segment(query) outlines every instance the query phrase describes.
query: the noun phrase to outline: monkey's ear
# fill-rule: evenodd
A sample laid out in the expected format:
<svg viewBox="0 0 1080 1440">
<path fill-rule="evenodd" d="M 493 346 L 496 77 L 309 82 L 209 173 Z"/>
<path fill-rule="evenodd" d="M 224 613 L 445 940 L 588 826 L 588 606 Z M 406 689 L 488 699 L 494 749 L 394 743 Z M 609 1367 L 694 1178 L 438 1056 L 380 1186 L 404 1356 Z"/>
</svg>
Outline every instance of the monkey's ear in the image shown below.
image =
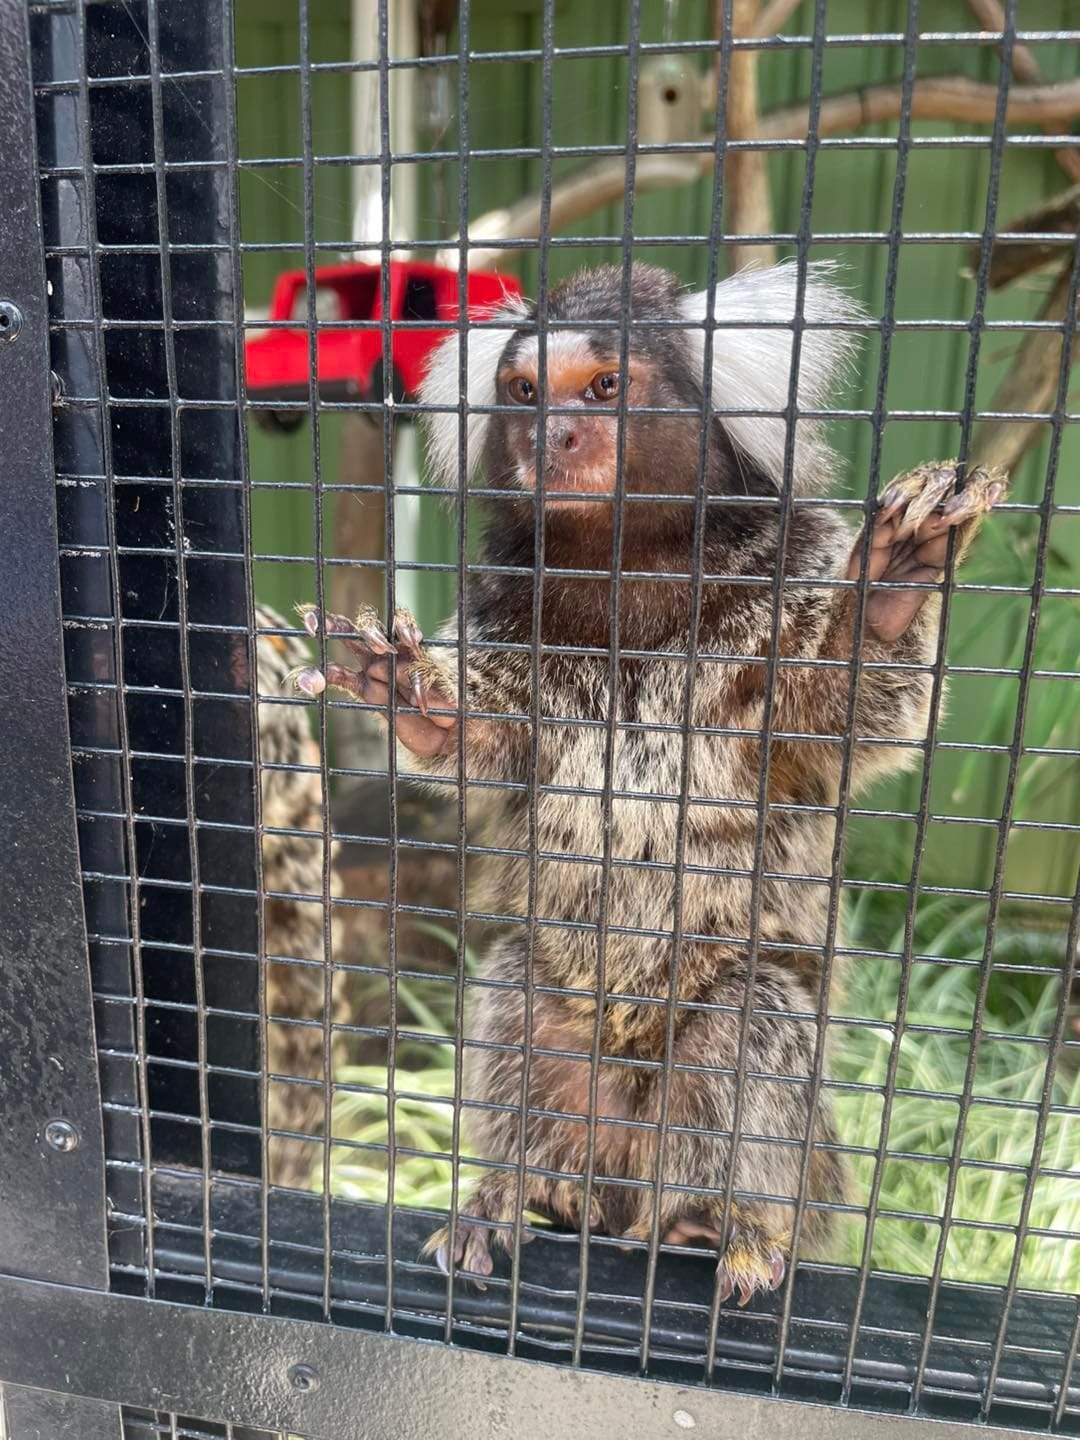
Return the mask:
<svg viewBox="0 0 1080 1440">
<path fill-rule="evenodd" d="M 789 404 L 798 267 L 794 261 L 765 269 L 741 271 L 715 287 L 711 309 L 707 290 L 682 297 L 679 307 L 686 319 L 701 327 L 710 315 L 715 323 L 711 368 L 711 405 L 721 410 L 772 411 L 772 415 L 743 414 L 718 417 L 734 444 L 779 486 L 783 480 L 787 422 L 780 414 Z M 831 281 L 838 267 L 827 261 L 808 263 L 802 312 L 805 323 L 798 360 L 797 409 L 823 410 L 857 354 L 860 338 L 849 329 L 815 328 L 827 324 L 865 321 L 867 312 L 849 294 Z M 837 461 L 823 439 L 821 421 L 798 420 L 794 453 L 794 489 L 798 492 L 814 491 L 830 481 Z M 692 353 L 698 357 L 698 379 L 703 379 L 705 330 L 699 327 L 686 332 Z M 758 328 L 738 322 L 767 322 L 770 328 Z"/>
<path fill-rule="evenodd" d="M 510 296 L 480 319 L 504 322 L 497 328 L 476 328 L 471 322 L 467 330 L 467 403 L 470 412 L 466 422 L 466 475 L 459 474 L 459 404 L 461 397 L 460 338 L 458 331 L 451 332 L 431 354 L 419 392 L 420 404 L 440 407 L 421 416 L 427 441 L 428 472 L 432 483 L 455 491 L 467 483 L 481 460 L 491 415 L 474 413 L 476 408 L 493 406 L 496 402 L 495 378 L 498 362 L 513 333 L 504 324 L 508 320 L 517 325 L 532 317 L 532 308 L 522 299 Z"/>
</svg>

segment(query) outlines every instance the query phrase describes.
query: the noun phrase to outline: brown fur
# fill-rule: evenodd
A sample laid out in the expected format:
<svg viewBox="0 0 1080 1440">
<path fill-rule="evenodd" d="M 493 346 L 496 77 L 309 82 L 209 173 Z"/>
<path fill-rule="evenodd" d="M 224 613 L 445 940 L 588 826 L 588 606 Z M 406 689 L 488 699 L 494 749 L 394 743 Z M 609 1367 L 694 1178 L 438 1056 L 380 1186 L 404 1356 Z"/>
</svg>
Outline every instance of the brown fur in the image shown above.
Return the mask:
<svg viewBox="0 0 1080 1440">
<path fill-rule="evenodd" d="M 266 1042 L 269 1079 L 267 1119 L 272 1134 L 268 1140 L 269 1180 L 276 1185 L 308 1189 L 320 1150 L 318 1139 L 327 1129 L 322 1047 L 323 989 L 329 973 L 324 966 L 321 785 L 318 750 L 303 708 L 281 703 L 284 681 L 291 670 L 311 660 L 307 649 L 297 638 L 259 633 L 257 641 L 262 818 L 262 878 L 265 893 L 264 926 L 266 952 Z M 262 604 L 255 611 L 259 629 L 288 629 L 288 622 Z M 332 997 L 332 1020 L 339 1023 L 349 1019 L 343 984 L 337 984 Z M 332 894 L 340 894 L 340 881 L 332 872 Z M 301 830 L 306 835 L 276 834 L 274 830 Z M 340 1049 L 340 1035 L 334 1034 L 334 1054 Z M 274 768 L 297 765 L 313 767 L 305 770 Z"/>
</svg>

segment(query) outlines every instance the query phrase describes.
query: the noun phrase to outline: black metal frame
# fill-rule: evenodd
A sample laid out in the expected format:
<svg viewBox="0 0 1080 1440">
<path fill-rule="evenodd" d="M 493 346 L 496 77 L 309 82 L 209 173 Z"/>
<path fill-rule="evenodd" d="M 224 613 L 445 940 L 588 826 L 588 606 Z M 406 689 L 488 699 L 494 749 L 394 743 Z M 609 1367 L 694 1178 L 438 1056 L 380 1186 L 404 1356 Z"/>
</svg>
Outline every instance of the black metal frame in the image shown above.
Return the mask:
<svg viewBox="0 0 1080 1440">
<path fill-rule="evenodd" d="M 471 1428 L 498 1388 L 515 1430 L 606 1436 L 634 1421 L 661 1434 L 695 1423 L 792 1433 L 891 1434 L 907 1410 L 961 1422 L 954 1433 L 1080 1432 L 1079 1313 L 1075 1300 L 1017 1294 L 1021 1246 L 1004 1289 L 942 1281 L 945 1228 L 930 1281 L 872 1276 L 868 1249 L 855 1275 L 805 1265 L 781 1298 L 723 1324 L 710 1273 L 651 1244 L 629 1258 L 602 1241 L 514 1229 L 512 1277 L 481 1295 L 416 1260 L 426 1221 L 418 1213 L 330 1199 L 330 1145 L 323 1145 L 323 1196 L 276 1193 L 267 1181 L 266 978 L 253 616 L 255 560 L 254 551 L 243 395 L 241 168 L 300 163 L 312 360 L 317 328 L 312 274 L 318 253 L 342 246 L 315 240 L 315 169 L 358 157 L 317 155 L 311 128 L 312 81 L 317 74 L 368 69 L 379 76 L 383 217 L 389 217 L 391 161 L 440 158 L 391 152 L 388 76 L 403 65 L 456 68 L 461 126 L 452 161 L 469 156 L 469 63 L 533 60 L 543 75 L 542 146 L 497 151 L 543 163 L 541 240 L 502 242 L 504 249 L 538 248 L 540 325 L 545 324 L 549 251 L 563 243 L 546 226 L 555 157 L 612 153 L 611 148 L 552 146 L 553 1 L 545 0 L 542 48 L 484 56 L 470 51 L 468 4 L 462 5 L 458 56 L 392 61 L 382 0 L 378 62 L 317 64 L 310 59 L 311 0 L 299 3 L 301 155 L 249 162 L 238 157 L 232 0 L 97 6 L 69 0 L 0 8 L 0 295 L 22 319 L 17 339 L 0 345 L 0 432 L 8 437 L 0 502 L 0 603 L 11 641 L 0 648 L 5 744 L 3 894 L 21 897 L 0 928 L 5 1107 L 0 1185 L 0 1315 L 0 1373 L 13 1440 L 59 1424 L 105 1440 L 136 1407 L 224 1422 L 346 1437 L 361 1415 L 380 1435 L 410 1435 L 431 1403 L 449 1434 Z M 393 744 L 385 770 L 357 773 L 388 784 L 389 836 L 341 836 L 323 807 L 323 971 L 333 974 L 332 906 L 383 908 L 388 923 L 388 1189 L 395 1187 L 394 1100 L 408 1090 L 394 1070 L 399 914 L 433 914 L 465 933 L 466 796 L 458 786 L 452 845 L 401 835 Z M 395 493 L 391 407 L 322 398 L 309 390 L 318 604 L 325 599 L 322 497 L 335 491 Z M 990 915 L 951 1173 L 954 1184 L 973 1090 L 1015 788 L 1052 518 L 1080 269 L 1076 248 L 1047 479 L 1040 517 L 1029 623 L 989 900 Z M 904 45 L 904 94 L 892 219 L 889 243 L 882 361 L 874 407 L 875 438 L 867 506 L 879 480 L 891 336 L 907 326 L 893 321 L 916 46 L 974 37 L 919 34 L 919 5 L 911 3 Z M 1022 324 L 984 322 L 1000 175 L 1005 129 L 1010 53 L 1019 33 L 1013 1 L 1004 35 L 974 38 L 1004 49 L 995 123 L 991 163 L 963 405 L 961 458 L 968 452 L 982 333 Z M 384 483 L 339 485 L 321 477 L 319 414 L 367 409 L 382 423 Z M 809 216 L 818 148 L 891 142 L 822 140 L 816 132 L 825 45 L 866 39 L 826 37 L 824 0 L 817 5 L 812 50 L 810 140 L 753 143 L 808 156 L 800 226 L 787 240 L 803 263 L 814 239 Z M 409 849 L 451 850 L 459 866 L 456 910 L 399 905 L 397 858 Z M 331 897 L 331 841 L 389 841 L 387 902 Z M 921 883 L 950 599 L 965 583 L 948 584 L 919 808 L 904 955 L 910 966 L 916 895 L 952 890 Z M 710 280 L 722 239 L 723 159 L 741 145 L 724 134 L 729 42 L 719 59 L 715 144 L 662 147 L 715 155 L 710 233 Z M 823 984 L 834 956 L 848 785 L 854 737 L 847 726 Z M 644 45 L 634 0 L 626 48 L 559 50 L 560 57 L 618 53 L 634 68 L 650 52 L 716 50 L 712 44 Z M 626 198 L 621 234 L 583 242 L 633 248 L 636 85 L 629 86 Z M 213 810 L 199 771 L 209 758 L 232 781 L 227 802 L 250 807 L 240 822 Z M 1080 926 L 1075 902 L 1051 1054 L 1061 1051 Z M 456 973 L 454 1150 L 460 1133 L 465 972 Z M 760 803 L 749 965 L 766 949 L 759 920 L 765 805 Z M 207 84 L 210 118 L 184 129 L 182 80 Z M 533 664 L 530 814 L 534 842 L 541 694 Z M 453 567 L 460 605 L 473 574 L 463 509 Z M 601 805 L 611 818 L 616 717 L 610 704 Z M 703 484 L 695 502 L 694 614 L 702 596 Z M 324 987 L 322 1088 L 332 1094 L 330 985 Z M 328 714 L 337 701 L 318 706 L 322 793 L 329 794 Z M 394 518 L 386 505 L 386 606 L 394 608 Z M 463 182 L 458 202 L 463 299 L 470 194 Z M 533 586 L 537 657 L 544 565 L 521 574 Z M 1036 1146 L 1051 1113 L 1052 1060 L 1037 1115 Z M 812 1087 L 821 1090 L 826 1017 L 822 1006 Z M 777 673 L 777 627 L 766 669 L 766 717 Z M 94 30 L 106 11 L 131 23 L 125 34 Z M 780 534 L 792 512 L 790 437 Z M 690 736 L 693 664 L 688 665 L 682 735 Z M 617 654 L 619 586 L 612 586 L 611 655 Z M 383 376 L 392 376 L 390 327 L 383 325 Z M 768 790 L 768 745 L 762 745 L 759 802 Z M 798 1395 L 837 1406 L 821 1413 L 790 1401 Z M 601 1058 L 598 1022 L 591 1053 L 594 1092 Z M 205 210 L 211 227 L 190 235 L 184 227 Z M 379 248 L 387 260 L 395 248 L 386 218 Z M 680 829 L 689 799 L 684 743 Z M 132 528 L 126 504 L 153 511 Z M 770 582 L 779 597 L 785 544 Z M 674 953 L 686 935 L 676 905 Z"/>
<path fill-rule="evenodd" d="M 107 1282 L 102 1114 L 97 1074 L 72 778 L 61 626 L 44 248 L 34 150 L 25 14 L 9 6 L 0 17 L 0 55 L 6 57 L 0 92 L 0 123 L 13 141 L 0 160 L 0 292 L 14 337 L 0 341 L 0 429 L 4 436 L 4 478 L 0 493 L 0 534 L 22 538 L 17 546 L 5 543 L 0 576 L 0 601 L 11 621 L 11 641 L 0 651 L 0 693 L 3 697 L 4 745 L 2 890 L 7 899 L 0 943 L 0 1052 L 4 1057 L 4 1167 L 0 1176 L 0 1245 L 6 1269 L 64 1282 L 104 1287 Z"/>
</svg>

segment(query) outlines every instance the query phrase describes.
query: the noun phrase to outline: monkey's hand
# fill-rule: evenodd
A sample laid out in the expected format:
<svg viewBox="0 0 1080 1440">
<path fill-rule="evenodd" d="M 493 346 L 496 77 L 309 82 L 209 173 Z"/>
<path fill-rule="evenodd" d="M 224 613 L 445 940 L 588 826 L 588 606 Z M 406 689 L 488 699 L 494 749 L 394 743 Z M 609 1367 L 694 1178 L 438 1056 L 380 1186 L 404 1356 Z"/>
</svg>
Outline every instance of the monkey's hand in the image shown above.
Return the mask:
<svg viewBox="0 0 1080 1440">
<path fill-rule="evenodd" d="M 409 611 L 401 607 L 395 612 L 389 635 L 373 607 L 363 607 L 354 621 L 340 614 L 320 613 L 314 605 L 297 606 L 307 633 L 315 636 L 322 624 L 328 640 L 340 640 L 356 659 L 354 668 L 328 663 L 324 671 L 309 666 L 292 673 L 293 682 L 301 692 L 313 697 L 329 686 L 374 706 L 389 707 L 391 682 L 395 686 L 398 704 L 395 729 L 397 737 L 413 754 L 426 759 L 449 753 L 454 745 L 458 715 L 455 687 L 450 677 L 422 646 L 423 636 Z"/>
<path fill-rule="evenodd" d="M 1002 469 L 976 467 L 969 471 L 963 489 L 957 490 L 958 467 L 955 462 L 929 463 L 895 479 L 879 497 L 879 507 L 873 519 L 868 564 L 869 589 L 865 614 L 866 632 L 885 644 L 894 642 L 905 633 L 928 597 L 926 590 L 877 589 L 878 582 L 911 582 L 922 584 L 940 581 L 944 571 L 950 529 L 957 528 L 957 559 L 962 557 L 984 517 L 1005 494 L 1008 477 Z M 847 579 L 860 579 L 863 541 L 860 535 L 848 563 Z"/>
</svg>

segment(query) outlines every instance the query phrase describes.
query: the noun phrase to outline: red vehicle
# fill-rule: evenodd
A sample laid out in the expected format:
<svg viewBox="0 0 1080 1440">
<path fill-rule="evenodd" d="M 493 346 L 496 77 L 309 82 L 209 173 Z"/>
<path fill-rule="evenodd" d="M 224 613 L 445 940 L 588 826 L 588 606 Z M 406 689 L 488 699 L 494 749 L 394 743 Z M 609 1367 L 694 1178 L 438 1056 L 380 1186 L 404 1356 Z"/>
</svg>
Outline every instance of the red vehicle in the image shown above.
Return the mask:
<svg viewBox="0 0 1080 1440">
<path fill-rule="evenodd" d="M 350 329 L 350 322 L 383 320 L 380 265 L 349 263 L 315 269 L 319 395 L 325 399 L 383 400 L 383 336 L 381 327 Z M 429 353 L 447 334 L 445 322 L 458 318 L 458 271 L 418 262 L 391 262 L 389 280 L 393 395 L 398 400 L 415 398 Z M 248 398 L 257 401 L 308 401 L 310 371 L 306 274 L 301 270 L 282 273 L 275 284 L 269 320 L 295 322 L 248 338 L 245 349 Z M 517 280 L 489 272 L 475 272 L 467 276 L 469 317 L 480 318 L 508 297 L 521 294 Z M 293 431 L 304 421 L 304 409 L 254 409 L 256 421 L 271 431 Z M 440 321 L 442 326 L 397 328 L 398 321 Z"/>
</svg>

